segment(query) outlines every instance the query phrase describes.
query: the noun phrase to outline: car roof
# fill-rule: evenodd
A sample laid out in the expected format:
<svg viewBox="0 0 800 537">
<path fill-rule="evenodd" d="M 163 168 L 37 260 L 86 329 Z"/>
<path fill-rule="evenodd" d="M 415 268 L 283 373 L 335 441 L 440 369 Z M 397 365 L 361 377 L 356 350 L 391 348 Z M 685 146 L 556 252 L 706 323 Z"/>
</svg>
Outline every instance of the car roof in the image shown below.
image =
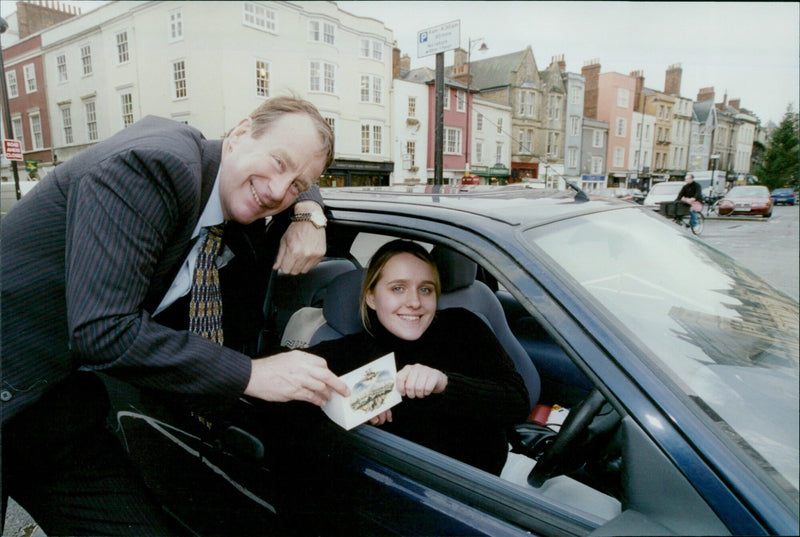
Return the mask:
<svg viewBox="0 0 800 537">
<path fill-rule="evenodd" d="M 342 208 L 391 212 L 397 211 L 408 215 L 409 206 L 413 206 L 416 215 L 449 220 L 485 217 L 511 225 L 530 227 L 581 215 L 611 210 L 636 207 L 618 199 L 589 195 L 589 202 L 575 201 L 575 191 L 525 187 L 525 184 L 501 186 L 493 185 L 467 185 L 461 186 L 439 185 L 402 185 L 383 187 L 342 187 L 321 189 L 327 208 L 335 209 Z"/>
</svg>

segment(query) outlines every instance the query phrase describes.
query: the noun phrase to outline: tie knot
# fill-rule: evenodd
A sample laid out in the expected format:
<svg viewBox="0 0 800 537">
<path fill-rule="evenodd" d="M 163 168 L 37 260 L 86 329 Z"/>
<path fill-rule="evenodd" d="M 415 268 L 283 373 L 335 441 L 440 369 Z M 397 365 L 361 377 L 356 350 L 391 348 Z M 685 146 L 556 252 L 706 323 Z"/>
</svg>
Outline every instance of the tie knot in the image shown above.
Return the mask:
<svg viewBox="0 0 800 537">
<path fill-rule="evenodd" d="M 224 223 L 213 226 L 207 227 L 207 233 L 215 240 L 220 240 L 223 235 L 225 227 L 225 223 Z"/>
</svg>

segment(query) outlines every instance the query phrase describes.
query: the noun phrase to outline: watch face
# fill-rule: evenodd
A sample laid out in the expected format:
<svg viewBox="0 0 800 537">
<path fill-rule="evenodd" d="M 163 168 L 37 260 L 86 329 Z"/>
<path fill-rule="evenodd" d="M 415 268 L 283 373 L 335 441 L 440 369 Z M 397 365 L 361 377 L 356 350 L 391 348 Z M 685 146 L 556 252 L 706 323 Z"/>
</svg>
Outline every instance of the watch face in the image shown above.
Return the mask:
<svg viewBox="0 0 800 537">
<path fill-rule="evenodd" d="M 324 214 L 317 212 L 312 213 L 310 218 L 313 224 L 319 227 L 326 226 L 327 220 Z"/>
</svg>

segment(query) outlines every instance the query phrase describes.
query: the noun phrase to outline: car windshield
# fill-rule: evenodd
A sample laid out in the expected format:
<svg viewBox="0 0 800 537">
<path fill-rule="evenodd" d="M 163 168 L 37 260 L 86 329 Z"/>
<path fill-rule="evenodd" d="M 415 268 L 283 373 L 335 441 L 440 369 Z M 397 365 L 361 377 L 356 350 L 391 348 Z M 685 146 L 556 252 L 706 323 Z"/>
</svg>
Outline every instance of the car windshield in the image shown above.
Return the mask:
<svg viewBox="0 0 800 537">
<path fill-rule="evenodd" d="M 769 197 L 769 193 L 766 187 L 758 186 L 746 186 L 744 187 L 736 187 L 730 190 L 726 196 L 726 197 L 731 198 L 760 197 Z"/>
<path fill-rule="evenodd" d="M 739 453 L 767 470 L 771 478 L 796 498 L 800 471 L 798 448 L 798 389 L 798 303 L 781 294 L 719 252 L 638 210 L 619 210 L 588 215 L 528 230 L 524 237 L 534 251 L 542 251 L 554 261 L 649 350 L 649 363 L 674 382 L 666 382 L 698 404 L 694 411 L 710 416 L 719 434 L 730 436 L 742 449 Z"/>
</svg>

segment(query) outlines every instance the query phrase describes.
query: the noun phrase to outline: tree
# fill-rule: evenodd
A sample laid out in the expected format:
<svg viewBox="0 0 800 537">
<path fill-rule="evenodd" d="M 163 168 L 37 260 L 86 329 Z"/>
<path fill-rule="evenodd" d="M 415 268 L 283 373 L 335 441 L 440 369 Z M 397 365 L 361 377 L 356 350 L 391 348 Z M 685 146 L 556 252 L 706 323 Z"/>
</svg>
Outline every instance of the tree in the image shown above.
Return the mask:
<svg viewBox="0 0 800 537">
<path fill-rule="evenodd" d="M 760 182 L 771 189 L 786 186 L 790 186 L 796 189 L 800 186 L 800 134 L 798 130 L 798 114 L 793 111 L 793 106 L 789 104 L 780 125 L 774 130 L 761 160 L 754 172 L 759 178 Z"/>
</svg>

